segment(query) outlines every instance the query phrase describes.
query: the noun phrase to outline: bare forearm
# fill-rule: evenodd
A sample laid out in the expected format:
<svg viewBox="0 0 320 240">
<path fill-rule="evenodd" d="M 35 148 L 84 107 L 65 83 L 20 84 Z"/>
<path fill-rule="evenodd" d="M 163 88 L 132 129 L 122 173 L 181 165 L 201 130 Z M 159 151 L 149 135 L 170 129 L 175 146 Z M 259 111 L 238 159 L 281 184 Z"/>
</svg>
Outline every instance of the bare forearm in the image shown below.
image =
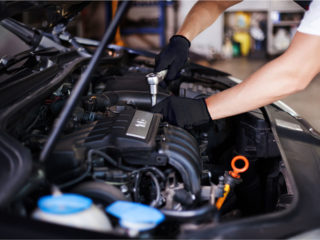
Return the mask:
<svg viewBox="0 0 320 240">
<path fill-rule="evenodd" d="M 290 94 L 295 93 L 298 89 L 293 82 L 296 81 L 288 76 L 291 74 L 281 69 L 274 69 L 273 65 L 277 62 L 273 62 L 265 66 L 241 83 L 234 87 L 212 96 L 206 100 L 209 112 L 213 119 L 218 119 L 242 113 L 261 107 L 283 98 Z"/>
<path fill-rule="evenodd" d="M 212 24 L 215 23 L 214 22 L 224 10 L 241 1 L 198 1 L 193 7 L 190 11 L 185 19 L 183 24 L 179 30 L 178 29 L 177 35 L 182 35 L 186 37 L 190 42 L 200 33 Z"/>
<path fill-rule="evenodd" d="M 264 106 L 305 88 L 313 78 L 320 70 L 320 65 L 318 59 L 318 55 L 320 52 L 320 37 L 297 33 L 295 39 L 287 52 L 278 58 L 272 61 L 253 74 L 247 79 L 238 85 L 220 93 L 212 96 L 206 99 L 207 106 L 211 116 L 214 120 L 242 113 Z"/>
</svg>

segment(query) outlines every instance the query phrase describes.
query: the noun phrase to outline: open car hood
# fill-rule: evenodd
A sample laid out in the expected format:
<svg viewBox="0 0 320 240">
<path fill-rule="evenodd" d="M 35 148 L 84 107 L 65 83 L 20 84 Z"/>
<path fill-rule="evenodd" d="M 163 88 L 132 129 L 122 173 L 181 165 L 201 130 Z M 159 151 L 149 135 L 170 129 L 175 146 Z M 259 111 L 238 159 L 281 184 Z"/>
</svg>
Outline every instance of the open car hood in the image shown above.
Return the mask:
<svg viewBox="0 0 320 240">
<path fill-rule="evenodd" d="M 89 2 L 83 1 L 0 1 L 0 20 L 10 17 L 13 17 L 18 14 L 25 12 L 34 10 L 38 10 L 46 13 L 47 17 L 46 19 L 50 21 L 49 25 L 54 26 L 60 23 L 64 23 L 68 21 L 73 17 L 79 13 Z"/>
</svg>

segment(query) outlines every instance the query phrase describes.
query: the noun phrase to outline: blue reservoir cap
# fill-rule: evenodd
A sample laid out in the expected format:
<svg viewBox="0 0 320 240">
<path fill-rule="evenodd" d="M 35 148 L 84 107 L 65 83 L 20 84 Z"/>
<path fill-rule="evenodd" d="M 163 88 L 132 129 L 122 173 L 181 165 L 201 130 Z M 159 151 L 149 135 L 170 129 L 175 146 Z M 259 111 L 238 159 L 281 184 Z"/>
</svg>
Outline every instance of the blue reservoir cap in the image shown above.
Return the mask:
<svg viewBox="0 0 320 240">
<path fill-rule="evenodd" d="M 45 196 L 40 198 L 38 202 L 38 207 L 44 212 L 52 214 L 70 214 L 80 212 L 87 209 L 91 207 L 92 203 L 92 199 L 76 194 L 61 194 L 63 195 L 55 196 Z"/>
<path fill-rule="evenodd" d="M 106 208 L 106 212 L 120 219 L 120 224 L 124 226 L 129 228 L 132 226 L 137 229 L 142 231 L 143 230 L 147 230 L 153 228 L 164 220 L 164 215 L 158 210 L 152 207 L 139 203 L 123 201 L 116 201 L 110 205 Z"/>
</svg>

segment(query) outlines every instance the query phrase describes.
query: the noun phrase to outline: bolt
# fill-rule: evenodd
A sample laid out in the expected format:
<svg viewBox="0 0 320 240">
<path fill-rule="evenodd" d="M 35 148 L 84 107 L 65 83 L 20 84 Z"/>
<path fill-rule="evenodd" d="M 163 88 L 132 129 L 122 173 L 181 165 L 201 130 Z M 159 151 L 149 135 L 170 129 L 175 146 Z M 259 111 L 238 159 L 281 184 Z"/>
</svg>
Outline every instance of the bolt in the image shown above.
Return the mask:
<svg viewBox="0 0 320 240">
<path fill-rule="evenodd" d="M 124 194 L 128 192 L 129 190 L 127 186 L 125 185 L 121 185 L 120 189 L 123 194 L 124 192 Z"/>
</svg>

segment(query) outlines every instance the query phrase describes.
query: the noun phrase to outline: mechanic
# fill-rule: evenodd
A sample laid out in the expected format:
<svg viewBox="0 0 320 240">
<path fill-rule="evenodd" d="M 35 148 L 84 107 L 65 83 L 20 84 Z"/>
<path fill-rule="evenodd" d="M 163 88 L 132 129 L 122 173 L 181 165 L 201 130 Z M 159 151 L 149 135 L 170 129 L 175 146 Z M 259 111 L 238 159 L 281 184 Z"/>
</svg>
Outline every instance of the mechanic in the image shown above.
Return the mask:
<svg viewBox="0 0 320 240">
<path fill-rule="evenodd" d="M 154 112 L 162 113 L 165 120 L 172 124 L 178 125 L 182 127 L 200 125 L 209 121 L 227 117 L 253 110 L 266 105 L 283 98 L 289 95 L 305 89 L 311 81 L 320 71 L 320 0 L 313 0 L 310 5 L 288 49 L 280 56 L 269 62 L 238 85 L 204 99 L 189 99 L 175 96 L 171 96 L 156 105 L 153 109 Z M 168 68 L 168 73 L 166 79 L 167 83 L 175 79 L 177 75 L 187 61 L 190 42 L 200 33 L 212 24 L 225 9 L 241 1 L 198 1 L 189 12 L 183 24 L 177 33 L 171 38 L 169 43 L 160 53 L 156 58 L 155 72 Z"/>
</svg>

